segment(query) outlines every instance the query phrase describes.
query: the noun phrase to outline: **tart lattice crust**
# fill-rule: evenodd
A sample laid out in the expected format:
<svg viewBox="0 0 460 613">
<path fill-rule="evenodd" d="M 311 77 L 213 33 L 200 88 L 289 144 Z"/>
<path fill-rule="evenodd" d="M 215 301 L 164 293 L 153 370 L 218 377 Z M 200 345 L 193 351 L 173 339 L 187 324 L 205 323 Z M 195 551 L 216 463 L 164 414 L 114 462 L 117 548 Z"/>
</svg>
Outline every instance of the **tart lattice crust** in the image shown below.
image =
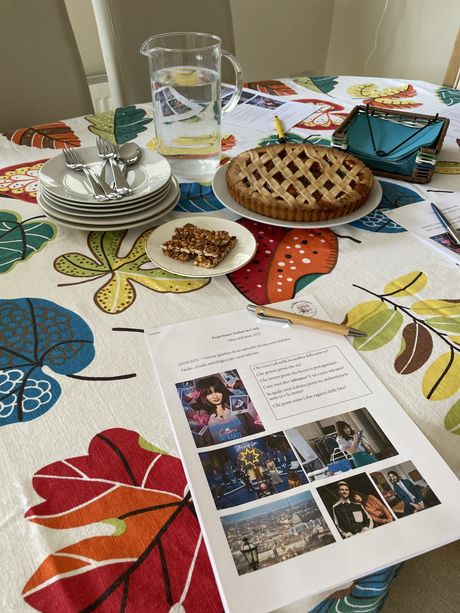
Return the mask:
<svg viewBox="0 0 460 613">
<path fill-rule="evenodd" d="M 350 154 L 333 148 L 303 144 L 290 144 L 286 143 L 255 148 L 241 153 L 230 162 L 226 174 L 226 180 L 229 193 L 240 205 L 259 214 L 277 219 L 293 221 L 320 221 L 338 218 L 351 213 L 360 207 L 367 199 L 372 189 L 374 180 L 372 172 L 359 160 Z"/>
</svg>

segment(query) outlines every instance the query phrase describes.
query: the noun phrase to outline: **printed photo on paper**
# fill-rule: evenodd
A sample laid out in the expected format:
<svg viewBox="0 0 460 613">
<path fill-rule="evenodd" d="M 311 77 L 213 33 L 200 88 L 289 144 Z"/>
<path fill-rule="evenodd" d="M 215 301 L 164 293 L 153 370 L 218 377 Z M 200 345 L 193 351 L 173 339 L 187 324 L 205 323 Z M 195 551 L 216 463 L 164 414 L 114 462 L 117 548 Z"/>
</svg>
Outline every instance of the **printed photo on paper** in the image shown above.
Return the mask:
<svg viewBox="0 0 460 613">
<path fill-rule="evenodd" d="M 422 476 L 412 462 L 408 461 L 381 471 L 371 473 L 371 477 L 395 515 L 398 519 L 409 516 L 440 504 L 440 502 L 429 485 Z"/>
<path fill-rule="evenodd" d="M 316 489 L 343 539 L 364 533 L 395 521 L 394 515 L 379 494 L 377 489 L 367 474 L 363 473 L 329 483 Z"/>
<path fill-rule="evenodd" d="M 184 412 L 197 447 L 203 447 L 236 440 L 265 431 L 263 425 L 248 393 L 236 370 L 232 370 L 179 383 L 176 386 Z"/>
<path fill-rule="evenodd" d="M 292 489 L 307 483 L 307 479 L 297 458 L 286 437 L 282 432 L 278 432 L 216 450 L 200 453 L 200 457 L 217 509 L 224 509 L 252 501 L 265 498 L 274 494 Z"/>
<path fill-rule="evenodd" d="M 285 431 L 286 437 L 296 451 L 309 481 L 317 481 L 341 473 L 397 455 L 398 453 L 388 438 L 366 408 L 362 408 L 354 411 L 329 417 Z"/>
<path fill-rule="evenodd" d="M 277 564 L 335 542 L 334 538 L 311 493 L 307 491 L 238 513 L 221 517 L 222 524 L 239 575 L 251 572 Z"/>
</svg>

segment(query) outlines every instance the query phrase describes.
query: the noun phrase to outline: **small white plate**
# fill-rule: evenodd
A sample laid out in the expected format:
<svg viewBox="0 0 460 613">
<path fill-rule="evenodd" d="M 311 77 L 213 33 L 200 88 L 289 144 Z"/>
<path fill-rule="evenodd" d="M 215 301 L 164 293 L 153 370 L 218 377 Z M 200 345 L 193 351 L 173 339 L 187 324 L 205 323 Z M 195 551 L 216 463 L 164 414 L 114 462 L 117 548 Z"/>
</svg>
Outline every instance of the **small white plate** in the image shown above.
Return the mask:
<svg viewBox="0 0 460 613">
<path fill-rule="evenodd" d="M 382 190 L 379 182 L 375 178 L 374 185 L 367 201 L 359 209 L 348 215 L 331 220 L 308 222 L 301 222 L 282 220 L 262 215 L 254 212 L 242 206 L 233 199 L 228 190 L 225 178 L 227 165 L 223 165 L 217 170 L 212 183 L 212 188 L 215 195 L 222 204 L 232 211 L 246 218 L 275 226 L 294 228 L 313 228 L 332 227 L 350 223 L 368 214 L 378 206 L 381 200 L 382 194 Z"/>
<path fill-rule="evenodd" d="M 68 217 L 64 219 L 56 216 L 56 211 L 44 202 L 43 197 L 37 193 L 37 200 L 42 209 L 47 216 L 58 224 L 74 229 L 93 231 L 105 231 L 129 229 L 148 224 L 153 223 L 157 221 L 173 210 L 180 198 L 180 191 L 176 186 L 175 180 L 170 191 L 165 199 L 164 206 L 161 211 L 157 207 L 153 207 L 150 215 L 144 218 L 133 221 L 132 216 L 128 215 L 124 216 L 125 221 L 118 221 L 114 224 L 113 219 L 108 219 L 101 225 L 94 223 L 92 218 L 82 217 L 78 219 Z"/>
<path fill-rule="evenodd" d="M 65 164 L 63 154 L 59 154 L 47 161 L 39 171 L 39 180 L 48 192 L 61 199 L 79 202 L 94 202 L 94 198 L 88 189 L 83 171 L 74 171 L 67 168 Z M 124 197 L 122 201 L 127 202 L 134 201 L 146 195 L 153 194 L 167 183 L 171 175 L 171 168 L 167 160 L 157 153 L 143 148 L 139 163 L 129 168 L 127 176 L 127 180 L 133 189 L 133 194 Z M 82 162 L 88 164 L 98 175 L 101 170 L 103 161 L 98 155 L 96 147 L 79 147 L 76 151 Z"/>
<path fill-rule="evenodd" d="M 213 217 L 195 216 L 193 217 L 179 218 L 157 227 L 150 236 L 146 245 L 146 252 L 149 258 L 157 265 L 168 272 L 187 277 L 213 277 L 227 274 L 240 268 L 252 259 L 256 251 L 257 243 L 253 235 L 245 228 L 238 223 L 221 218 Z M 211 230 L 225 230 L 232 236 L 237 236 L 237 241 L 231 252 L 214 268 L 203 268 L 194 265 L 193 261 L 182 262 L 169 257 L 164 254 L 161 247 L 164 242 L 172 238 L 175 228 L 185 225 L 187 223 L 191 223 L 200 228 Z"/>
</svg>

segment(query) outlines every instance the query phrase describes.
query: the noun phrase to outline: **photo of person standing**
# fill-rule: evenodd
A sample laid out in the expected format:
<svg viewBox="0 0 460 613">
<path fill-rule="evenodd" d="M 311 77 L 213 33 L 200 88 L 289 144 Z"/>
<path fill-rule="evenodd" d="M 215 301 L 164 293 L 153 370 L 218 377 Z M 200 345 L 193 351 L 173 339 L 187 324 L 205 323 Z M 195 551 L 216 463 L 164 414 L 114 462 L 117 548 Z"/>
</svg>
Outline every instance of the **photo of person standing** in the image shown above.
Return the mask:
<svg viewBox="0 0 460 613">
<path fill-rule="evenodd" d="M 367 531 L 373 528 L 373 521 L 365 509 L 362 504 L 350 500 L 350 489 L 347 481 L 340 481 L 337 485 L 337 492 L 340 499 L 332 506 L 332 513 L 334 522 L 343 538 L 348 538 L 358 533 Z"/>
</svg>

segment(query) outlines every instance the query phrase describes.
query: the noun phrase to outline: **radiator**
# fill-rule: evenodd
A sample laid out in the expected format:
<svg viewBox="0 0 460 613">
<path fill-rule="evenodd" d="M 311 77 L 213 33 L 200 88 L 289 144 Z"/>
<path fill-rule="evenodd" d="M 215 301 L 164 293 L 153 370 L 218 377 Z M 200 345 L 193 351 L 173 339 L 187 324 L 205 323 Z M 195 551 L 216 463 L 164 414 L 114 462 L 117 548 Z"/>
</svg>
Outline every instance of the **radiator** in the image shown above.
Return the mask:
<svg viewBox="0 0 460 613">
<path fill-rule="evenodd" d="M 101 74 L 97 75 L 88 76 L 87 81 L 94 108 L 95 113 L 98 113 L 106 111 L 112 108 L 110 90 L 106 74 Z"/>
</svg>

